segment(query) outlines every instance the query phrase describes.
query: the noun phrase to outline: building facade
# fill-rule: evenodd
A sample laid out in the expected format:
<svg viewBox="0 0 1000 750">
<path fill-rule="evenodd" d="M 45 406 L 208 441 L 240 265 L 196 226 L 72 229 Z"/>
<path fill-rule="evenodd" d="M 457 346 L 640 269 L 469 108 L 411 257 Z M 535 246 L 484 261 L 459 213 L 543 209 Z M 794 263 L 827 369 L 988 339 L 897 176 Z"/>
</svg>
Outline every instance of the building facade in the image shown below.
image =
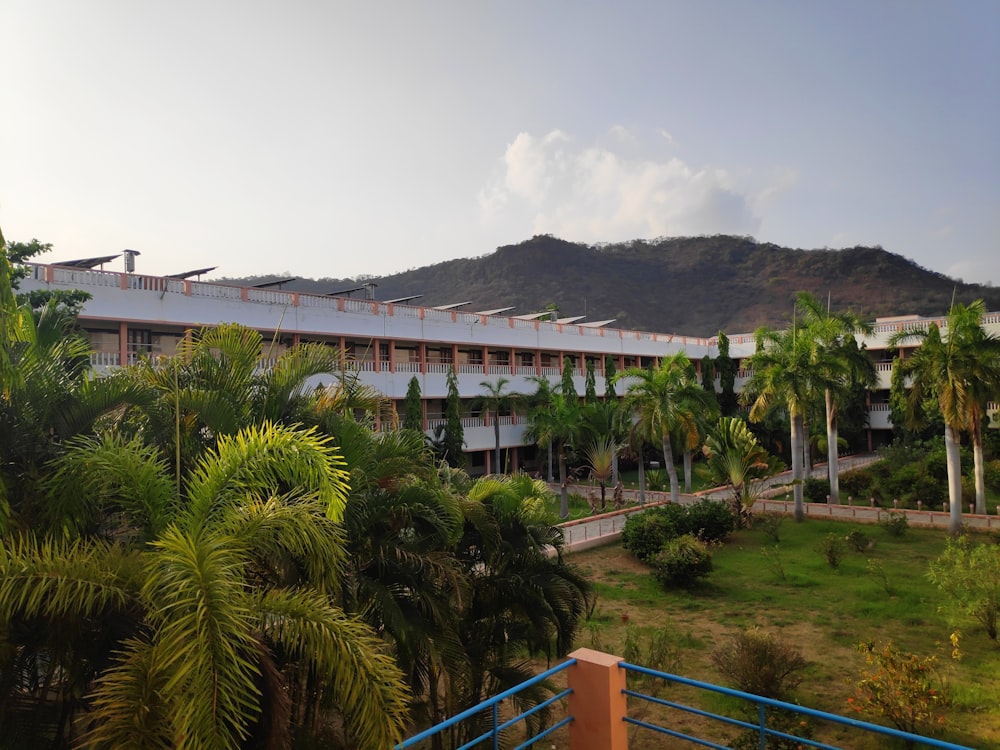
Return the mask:
<svg viewBox="0 0 1000 750">
<path fill-rule="evenodd" d="M 234 321 L 261 332 L 265 341 L 262 364 L 301 342 L 321 342 L 344 352 L 364 383 L 377 389 L 401 409 L 411 378 L 418 378 L 423 401 L 425 430 L 429 433 L 444 420 L 447 372 L 455 370 L 464 406 L 463 427 L 472 473 L 493 471 L 491 451 L 495 448 L 494 415 L 477 414 L 470 406 L 484 391 L 482 382 L 506 378 L 510 393 L 530 393 L 536 389 L 535 376 L 559 383 L 564 358 L 571 360 L 577 393 L 584 393 L 588 362 L 593 364 L 597 394 L 605 393 L 605 365 L 610 357 L 617 372 L 632 366 L 656 365 L 661 358 L 683 350 L 696 365 L 705 356 L 718 356 L 717 339 L 623 330 L 584 322 L 552 322 L 529 316 L 503 315 L 493 311 L 471 312 L 333 296 L 54 265 L 30 264 L 28 277 L 21 282 L 22 291 L 80 289 L 93 295 L 81 310 L 80 325 L 93 347 L 92 363 L 99 373 L 147 357 L 175 354 L 179 343 L 194 330 Z M 879 373 L 879 384 L 869 397 L 869 444 L 880 443 L 891 429 L 888 401 L 892 359 L 886 344 L 895 332 L 941 319 L 904 316 L 876 320 L 874 334 L 863 339 Z M 499 417 L 501 445 L 511 466 L 525 466 L 534 460 L 534 448 L 524 439 L 525 420 L 516 413 Z M 729 335 L 730 355 L 738 364 L 755 350 L 754 334 Z M 989 313 L 983 326 L 1000 336 L 1000 313 Z M 740 367 L 735 384 L 738 391 L 750 374 Z M 316 385 L 330 384 L 335 376 L 317 378 Z"/>
</svg>

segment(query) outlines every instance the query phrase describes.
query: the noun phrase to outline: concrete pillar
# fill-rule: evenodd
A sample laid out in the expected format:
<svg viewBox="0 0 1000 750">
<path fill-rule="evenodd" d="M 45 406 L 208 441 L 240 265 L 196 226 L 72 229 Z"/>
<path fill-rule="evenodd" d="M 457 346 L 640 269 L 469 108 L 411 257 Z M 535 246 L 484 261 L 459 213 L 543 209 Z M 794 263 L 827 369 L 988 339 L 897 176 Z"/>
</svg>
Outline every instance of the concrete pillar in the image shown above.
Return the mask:
<svg viewBox="0 0 1000 750">
<path fill-rule="evenodd" d="M 627 750 L 628 743 L 627 726 L 623 719 L 627 709 L 626 697 L 623 692 L 626 686 L 626 673 L 618 665 L 622 658 L 582 647 L 569 655 L 578 661 L 568 669 L 568 685 L 574 691 L 569 695 L 568 710 L 573 719 L 569 726 L 570 750 Z"/>
</svg>

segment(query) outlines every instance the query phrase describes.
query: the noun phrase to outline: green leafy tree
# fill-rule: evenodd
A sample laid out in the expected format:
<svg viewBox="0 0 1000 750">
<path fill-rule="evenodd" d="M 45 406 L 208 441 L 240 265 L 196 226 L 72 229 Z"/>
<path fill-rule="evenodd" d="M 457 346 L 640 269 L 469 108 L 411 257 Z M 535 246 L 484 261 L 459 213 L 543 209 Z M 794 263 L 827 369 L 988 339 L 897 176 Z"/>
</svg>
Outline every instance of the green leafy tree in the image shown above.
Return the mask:
<svg viewBox="0 0 1000 750">
<path fill-rule="evenodd" d="M 735 390 L 735 382 L 737 370 L 736 362 L 729 356 L 729 340 L 725 333 L 720 331 L 718 335 L 718 355 L 715 360 L 715 372 L 719 374 L 720 384 L 720 391 L 718 398 L 720 413 L 724 416 L 736 416 L 739 409 L 739 400 Z"/>
<path fill-rule="evenodd" d="M 64 319 L 70 326 L 67 331 L 74 330 L 76 317 L 85 302 L 91 299 L 92 295 L 82 290 L 58 290 L 39 289 L 17 295 L 18 304 L 26 304 L 36 315 L 51 302 L 58 309 L 66 314 Z M 33 238 L 30 242 L 11 242 L 6 244 L 3 250 L 10 265 L 9 283 L 14 291 L 18 290 L 20 280 L 28 275 L 28 267 L 23 264 L 40 254 L 50 251 L 52 247 L 51 243 L 43 243 Z M 0 235 L 0 245 L 2 245 L 2 235 Z"/>
<path fill-rule="evenodd" d="M 671 498 L 674 503 L 679 500 L 679 482 L 673 456 L 672 433 L 678 433 L 688 440 L 697 438 L 697 420 L 693 404 L 699 399 L 704 399 L 704 393 L 693 377 L 690 362 L 684 352 L 679 352 L 662 360 L 657 369 L 629 368 L 618 374 L 616 378 L 627 378 L 631 380 L 624 398 L 625 408 L 638 416 L 638 421 L 644 424 L 643 435 L 655 435 L 660 442 L 666 469 L 670 478 Z"/>
<path fill-rule="evenodd" d="M 585 393 L 584 399 L 586 404 L 594 403 L 598 401 L 596 389 L 596 374 L 594 361 L 588 358 L 586 366 Z"/>
<path fill-rule="evenodd" d="M 617 371 L 615 357 L 607 356 L 605 359 L 605 399 L 609 401 L 618 399 L 615 387 L 615 375 Z"/>
<path fill-rule="evenodd" d="M 464 429 L 461 419 L 462 415 L 461 399 L 458 386 L 457 376 L 453 369 L 448 371 L 447 380 L 447 391 L 445 409 L 445 421 L 440 438 L 441 445 L 447 462 L 454 467 L 461 467 L 465 465 L 464 444 L 465 446 Z"/>
<path fill-rule="evenodd" d="M 573 378 L 574 374 L 574 370 L 573 363 L 570 357 L 567 356 L 563 358 L 561 378 L 559 389 L 561 394 L 567 398 L 578 399 L 578 395 Z"/>
<path fill-rule="evenodd" d="M 931 564 L 928 578 L 939 587 L 952 604 L 952 611 L 975 618 L 985 629 L 989 637 L 995 641 L 998 636 L 997 620 L 1000 613 L 1000 548 L 995 544 L 976 544 L 963 536 L 949 541 L 945 551 Z"/>
<path fill-rule="evenodd" d="M 700 364 L 701 368 L 701 384 L 703 388 L 709 396 L 714 411 L 721 413 L 718 399 L 718 395 L 715 389 L 715 362 L 713 358 L 706 354 L 701 360 Z"/>
<path fill-rule="evenodd" d="M 417 376 L 412 376 L 409 382 L 404 404 L 404 411 L 403 428 L 421 432 L 423 431 L 423 408 L 420 384 Z"/>
</svg>

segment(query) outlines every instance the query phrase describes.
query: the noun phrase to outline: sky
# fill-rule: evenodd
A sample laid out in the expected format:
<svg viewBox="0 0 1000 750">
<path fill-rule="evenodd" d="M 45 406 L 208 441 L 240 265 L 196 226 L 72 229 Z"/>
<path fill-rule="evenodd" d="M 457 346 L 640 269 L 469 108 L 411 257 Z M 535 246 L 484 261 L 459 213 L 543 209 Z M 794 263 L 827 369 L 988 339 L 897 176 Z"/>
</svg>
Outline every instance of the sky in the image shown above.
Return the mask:
<svg viewBox="0 0 1000 750">
<path fill-rule="evenodd" d="M 0 227 L 7 239 L 53 243 L 45 263 L 137 250 L 136 272 L 159 275 L 218 265 L 213 277 L 280 273 L 310 278 L 380 276 L 456 258 L 479 257 L 542 233 L 585 244 L 724 232 L 803 249 L 879 245 L 935 271 L 971 282 L 1000 284 L 1000 3 L 995 0 L 724 0 L 591 2 L 587 0 L 271 1 L 0 0 Z"/>
</svg>

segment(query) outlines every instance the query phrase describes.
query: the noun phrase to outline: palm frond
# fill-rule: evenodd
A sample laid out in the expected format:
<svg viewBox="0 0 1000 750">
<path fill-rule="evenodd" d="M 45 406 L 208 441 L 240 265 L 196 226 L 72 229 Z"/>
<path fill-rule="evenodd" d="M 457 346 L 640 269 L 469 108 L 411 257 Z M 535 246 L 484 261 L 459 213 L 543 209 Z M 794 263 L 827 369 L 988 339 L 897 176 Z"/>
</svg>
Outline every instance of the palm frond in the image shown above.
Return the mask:
<svg viewBox="0 0 1000 750">
<path fill-rule="evenodd" d="M 336 704 L 359 747 L 386 748 L 400 742 L 407 720 L 407 693 L 402 674 L 390 656 L 383 651 L 383 644 L 365 624 L 346 615 L 318 593 L 303 591 L 271 591 L 260 594 L 253 609 L 262 613 L 260 627 L 266 638 L 281 645 L 289 654 L 310 664 L 333 693 Z"/>
</svg>

